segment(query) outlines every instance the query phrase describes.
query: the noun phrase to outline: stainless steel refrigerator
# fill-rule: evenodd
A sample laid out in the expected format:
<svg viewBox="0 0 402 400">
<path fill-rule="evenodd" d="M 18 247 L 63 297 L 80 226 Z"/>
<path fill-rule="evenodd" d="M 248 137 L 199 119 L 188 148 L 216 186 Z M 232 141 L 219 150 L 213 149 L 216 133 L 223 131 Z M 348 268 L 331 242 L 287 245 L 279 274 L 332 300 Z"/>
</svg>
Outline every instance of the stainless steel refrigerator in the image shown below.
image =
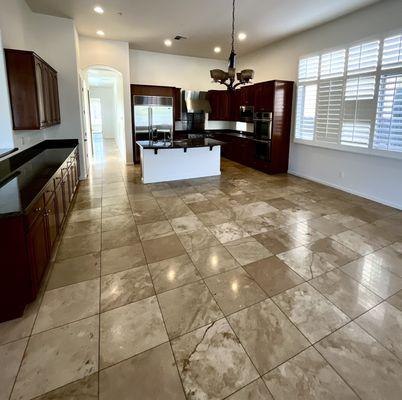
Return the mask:
<svg viewBox="0 0 402 400">
<path fill-rule="evenodd" d="M 173 110 L 173 97 L 154 96 L 133 95 L 133 104 L 134 110 L 133 114 L 134 118 L 134 143 L 135 161 L 139 161 L 138 152 L 138 148 L 135 144 L 137 140 L 168 140 L 173 137 L 173 125 L 174 121 Z"/>
</svg>

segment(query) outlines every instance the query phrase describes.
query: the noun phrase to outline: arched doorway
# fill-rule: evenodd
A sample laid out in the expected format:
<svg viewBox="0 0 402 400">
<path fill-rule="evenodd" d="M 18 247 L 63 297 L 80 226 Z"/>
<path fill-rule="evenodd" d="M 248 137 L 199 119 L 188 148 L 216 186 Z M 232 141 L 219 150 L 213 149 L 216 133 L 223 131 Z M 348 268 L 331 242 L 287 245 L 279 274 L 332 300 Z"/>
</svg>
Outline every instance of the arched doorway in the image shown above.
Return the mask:
<svg viewBox="0 0 402 400">
<path fill-rule="evenodd" d="M 117 146 L 122 160 L 125 160 L 125 119 L 124 108 L 123 77 L 121 73 L 115 69 L 107 66 L 95 65 L 86 68 L 82 74 L 83 97 L 82 102 L 84 106 L 83 121 L 87 135 L 87 141 L 89 158 L 93 160 L 99 159 L 103 157 L 103 144 L 113 142 Z"/>
</svg>

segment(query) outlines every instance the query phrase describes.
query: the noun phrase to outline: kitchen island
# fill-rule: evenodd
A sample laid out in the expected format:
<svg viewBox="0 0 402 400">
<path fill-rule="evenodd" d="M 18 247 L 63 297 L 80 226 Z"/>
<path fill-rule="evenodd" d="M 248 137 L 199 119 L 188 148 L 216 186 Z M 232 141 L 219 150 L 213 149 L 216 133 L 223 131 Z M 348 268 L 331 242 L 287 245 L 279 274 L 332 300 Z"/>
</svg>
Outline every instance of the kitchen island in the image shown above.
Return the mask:
<svg viewBox="0 0 402 400">
<path fill-rule="evenodd" d="M 204 177 L 220 175 L 221 146 L 224 142 L 209 138 L 204 138 L 200 139 L 187 139 L 169 142 L 137 141 L 140 151 L 140 158 L 142 177 L 143 183 L 152 183 Z"/>
</svg>

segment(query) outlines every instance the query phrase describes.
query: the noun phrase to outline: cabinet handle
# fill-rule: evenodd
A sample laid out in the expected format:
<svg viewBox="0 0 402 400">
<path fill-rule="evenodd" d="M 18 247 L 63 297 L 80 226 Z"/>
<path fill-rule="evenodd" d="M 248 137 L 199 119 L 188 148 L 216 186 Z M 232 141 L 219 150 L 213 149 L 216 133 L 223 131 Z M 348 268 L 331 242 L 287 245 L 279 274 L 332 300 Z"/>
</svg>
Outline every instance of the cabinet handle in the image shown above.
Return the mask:
<svg viewBox="0 0 402 400">
<path fill-rule="evenodd" d="M 41 209 L 43 208 L 39 207 L 34 210 L 37 212 L 39 212 L 43 210 Z"/>
</svg>

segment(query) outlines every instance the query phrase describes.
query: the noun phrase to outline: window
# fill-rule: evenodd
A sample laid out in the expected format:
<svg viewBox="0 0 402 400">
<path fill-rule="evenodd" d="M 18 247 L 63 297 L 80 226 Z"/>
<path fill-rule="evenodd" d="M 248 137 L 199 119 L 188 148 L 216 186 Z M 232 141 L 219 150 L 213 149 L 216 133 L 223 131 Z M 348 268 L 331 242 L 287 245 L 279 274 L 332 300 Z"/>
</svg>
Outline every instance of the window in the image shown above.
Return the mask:
<svg viewBox="0 0 402 400">
<path fill-rule="evenodd" d="M 367 152 L 393 152 L 402 153 L 402 34 L 362 42 L 300 59 L 299 66 L 295 134 L 295 140 L 326 146 L 344 148 L 359 148 Z"/>
</svg>

